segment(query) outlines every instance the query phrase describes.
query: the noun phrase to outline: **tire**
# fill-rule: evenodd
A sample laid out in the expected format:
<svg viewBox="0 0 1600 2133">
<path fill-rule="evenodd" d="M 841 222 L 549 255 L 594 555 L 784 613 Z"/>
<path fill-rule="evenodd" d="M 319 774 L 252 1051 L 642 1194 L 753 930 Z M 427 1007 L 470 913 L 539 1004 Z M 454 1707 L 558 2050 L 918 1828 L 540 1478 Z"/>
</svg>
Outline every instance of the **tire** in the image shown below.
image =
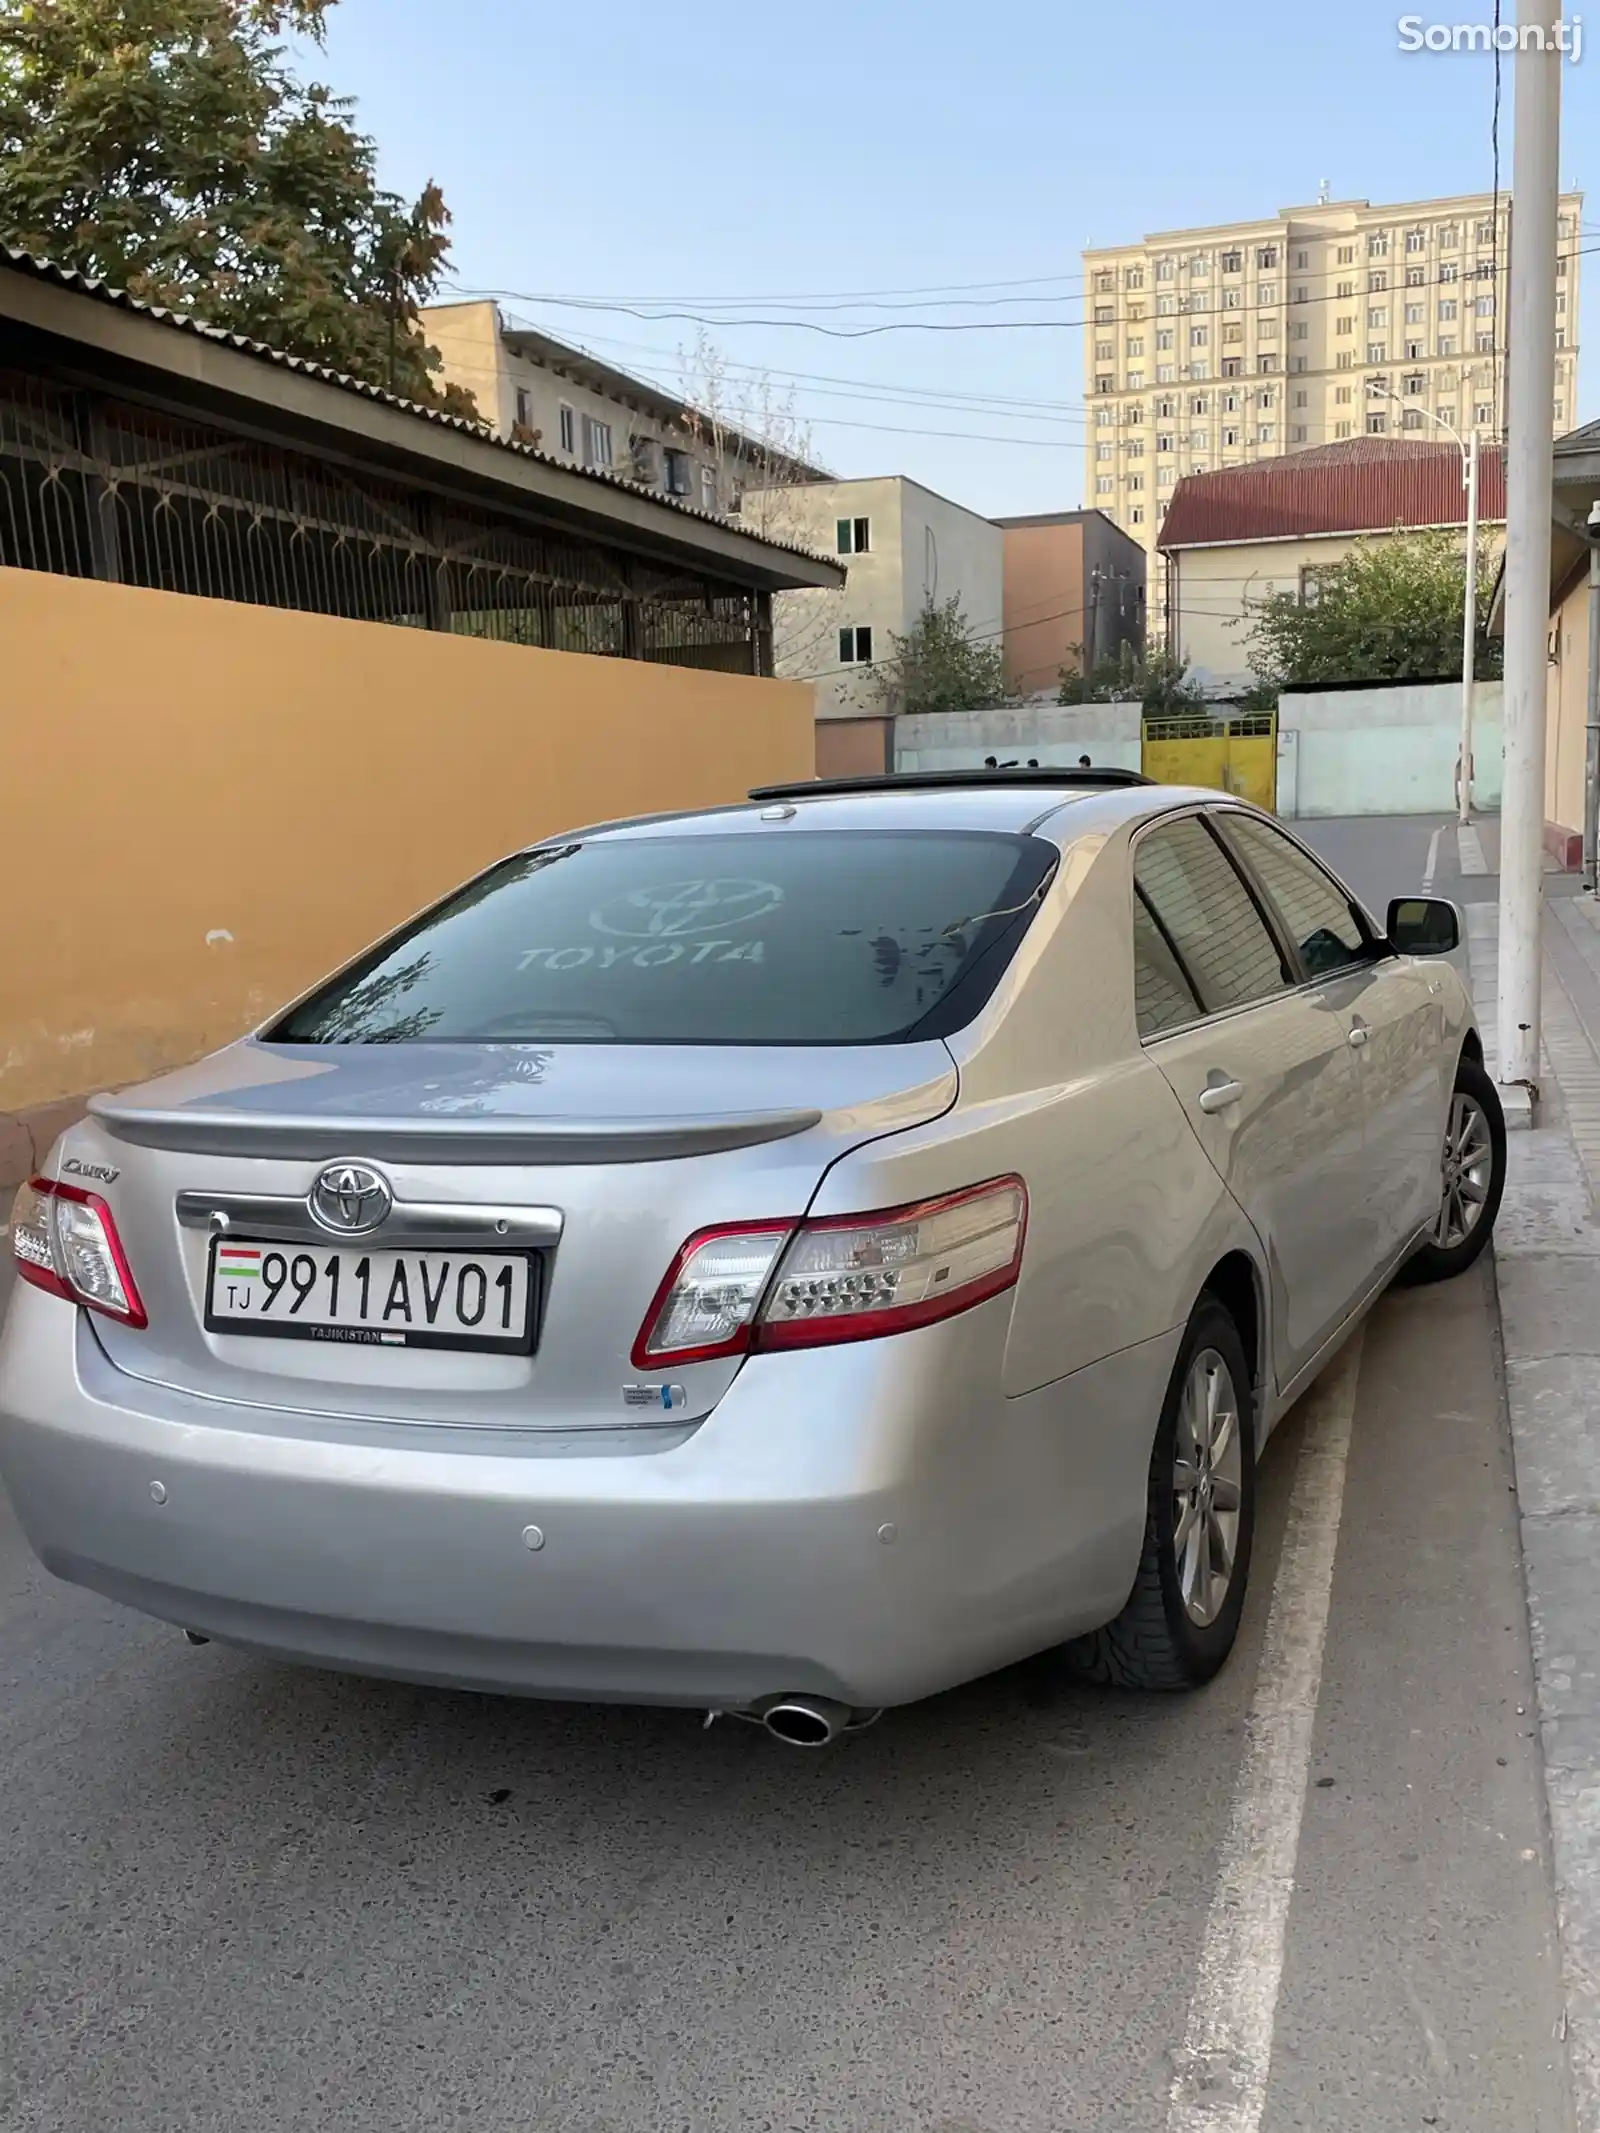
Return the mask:
<svg viewBox="0 0 1600 2133">
<path fill-rule="evenodd" d="M 1255 1416 L 1249 1367 L 1234 1319 L 1209 1293 L 1200 1299 L 1185 1331 L 1156 1430 L 1150 1469 L 1143 1551 L 1131 1595 L 1115 1621 L 1065 1647 L 1067 1663 L 1080 1679 L 1153 1692 L 1197 1687 L 1214 1676 L 1228 1657 L 1237 1636 L 1248 1581 L 1255 1517 Z M 1179 1520 L 1185 1507 L 1194 1514 L 1189 1527 L 1206 1517 L 1197 1499 L 1203 1480 L 1185 1490 L 1182 1477 L 1207 1468 L 1194 1458 L 1189 1398 L 1217 1382 L 1220 1370 L 1231 1383 L 1234 1452 L 1220 1457 L 1205 1494 L 1212 1511 L 1210 1539 L 1214 1551 L 1196 1564 L 1197 1550 L 1179 1541 Z M 1217 1563 L 1216 1541 L 1228 1542 L 1232 1561 L 1225 1585 L 1218 1591 L 1208 1578 L 1203 1602 L 1193 1570 Z M 1232 1524 L 1221 1500 L 1227 1482 L 1238 1500 Z"/>
<path fill-rule="evenodd" d="M 1480 1062 L 1464 1054 L 1457 1067 L 1441 1160 L 1445 1171 L 1436 1234 L 1409 1259 L 1402 1276 L 1408 1284 L 1425 1284 L 1452 1279 L 1472 1265 L 1489 1242 L 1504 1189 L 1506 1165 L 1506 1132 L 1502 1108 L 1494 1082 Z M 1465 1146 L 1482 1151 L 1475 1162 L 1462 1166 L 1463 1134 L 1469 1135 Z M 1470 1214 L 1463 1229 L 1458 1218 Z"/>
</svg>

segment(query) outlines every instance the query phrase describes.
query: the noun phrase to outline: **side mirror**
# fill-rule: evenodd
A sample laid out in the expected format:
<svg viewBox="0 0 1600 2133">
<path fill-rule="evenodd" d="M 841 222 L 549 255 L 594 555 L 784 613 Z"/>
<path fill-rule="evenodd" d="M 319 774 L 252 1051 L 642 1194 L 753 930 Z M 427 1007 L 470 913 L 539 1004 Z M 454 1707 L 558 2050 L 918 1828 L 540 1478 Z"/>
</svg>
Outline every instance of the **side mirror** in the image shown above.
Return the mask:
<svg viewBox="0 0 1600 2133">
<path fill-rule="evenodd" d="M 1388 906 L 1387 931 L 1390 944 L 1398 953 L 1416 956 L 1445 955 L 1460 946 L 1462 921 L 1456 905 L 1445 898 L 1418 897 L 1395 898 Z"/>
</svg>

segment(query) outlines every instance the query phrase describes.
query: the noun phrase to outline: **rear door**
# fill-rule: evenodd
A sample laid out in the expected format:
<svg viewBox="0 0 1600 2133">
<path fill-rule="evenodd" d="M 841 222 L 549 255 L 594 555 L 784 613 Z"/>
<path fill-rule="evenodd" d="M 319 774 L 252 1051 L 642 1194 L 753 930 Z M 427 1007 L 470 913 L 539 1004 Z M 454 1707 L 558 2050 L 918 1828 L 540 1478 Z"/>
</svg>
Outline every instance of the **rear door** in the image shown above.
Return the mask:
<svg viewBox="0 0 1600 2133">
<path fill-rule="evenodd" d="M 1438 1204 L 1441 1131 L 1445 1098 L 1441 987 L 1438 972 L 1389 952 L 1346 889 L 1279 827 L 1239 811 L 1222 811 L 1218 822 L 1282 924 L 1308 975 L 1346 1024 L 1363 1102 L 1364 1206 L 1371 1262 L 1377 1269 L 1401 1251 Z"/>
<path fill-rule="evenodd" d="M 1158 822 L 1139 837 L 1134 851 L 1136 999 L 1142 1040 L 1183 1104 L 1202 1146 L 1255 1226 L 1266 1252 L 1273 1292 L 1274 1368 L 1284 1384 L 1311 1358 L 1365 1291 L 1372 1265 L 1363 1206 L 1361 1098 L 1345 1016 L 1317 990 L 1302 987 L 1300 970 L 1274 932 L 1256 893 L 1201 813 Z"/>
</svg>

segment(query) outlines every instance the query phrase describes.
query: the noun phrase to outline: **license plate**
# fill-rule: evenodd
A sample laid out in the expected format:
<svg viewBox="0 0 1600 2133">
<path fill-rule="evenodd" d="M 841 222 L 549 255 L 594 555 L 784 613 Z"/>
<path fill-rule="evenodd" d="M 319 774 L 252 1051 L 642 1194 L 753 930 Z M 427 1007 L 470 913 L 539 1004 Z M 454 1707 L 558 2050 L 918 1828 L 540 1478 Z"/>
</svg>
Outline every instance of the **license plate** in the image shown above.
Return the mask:
<svg viewBox="0 0 1600 2133">
<path fill-rule="evenodd" d="M 534 1255 L 296 1247 L 220 1239 L 213 1242 L 209 1264 L 205 1324 L 210 1331 L 395 1348 L 474 1349 L 527 1354 L 533 1345 L 537 1275 Z"/>
</svg>

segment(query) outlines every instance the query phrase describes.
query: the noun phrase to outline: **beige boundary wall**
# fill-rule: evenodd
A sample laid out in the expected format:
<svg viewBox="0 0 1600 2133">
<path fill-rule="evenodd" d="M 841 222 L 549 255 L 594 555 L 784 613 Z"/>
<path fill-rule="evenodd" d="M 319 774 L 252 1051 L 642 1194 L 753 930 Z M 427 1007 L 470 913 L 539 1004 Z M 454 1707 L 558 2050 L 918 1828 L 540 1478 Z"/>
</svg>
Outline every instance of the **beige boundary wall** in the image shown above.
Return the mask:
<svg viewBox="0 0 1600 2133">
<path fill-rule="evenodd" d="M 8 889 L 0 908 L 0 1186 L 22 1176 L 84 1093 L 144 1078 L 234 1038 L 364 944 L 494 858 L 548 833 L 615 815 L 716 803 L 759 783 L 814 774 L 814 716 L 809 686 L 547 651 L 15 570 L 0 570 L 0 840 Z"/>
</svg>

